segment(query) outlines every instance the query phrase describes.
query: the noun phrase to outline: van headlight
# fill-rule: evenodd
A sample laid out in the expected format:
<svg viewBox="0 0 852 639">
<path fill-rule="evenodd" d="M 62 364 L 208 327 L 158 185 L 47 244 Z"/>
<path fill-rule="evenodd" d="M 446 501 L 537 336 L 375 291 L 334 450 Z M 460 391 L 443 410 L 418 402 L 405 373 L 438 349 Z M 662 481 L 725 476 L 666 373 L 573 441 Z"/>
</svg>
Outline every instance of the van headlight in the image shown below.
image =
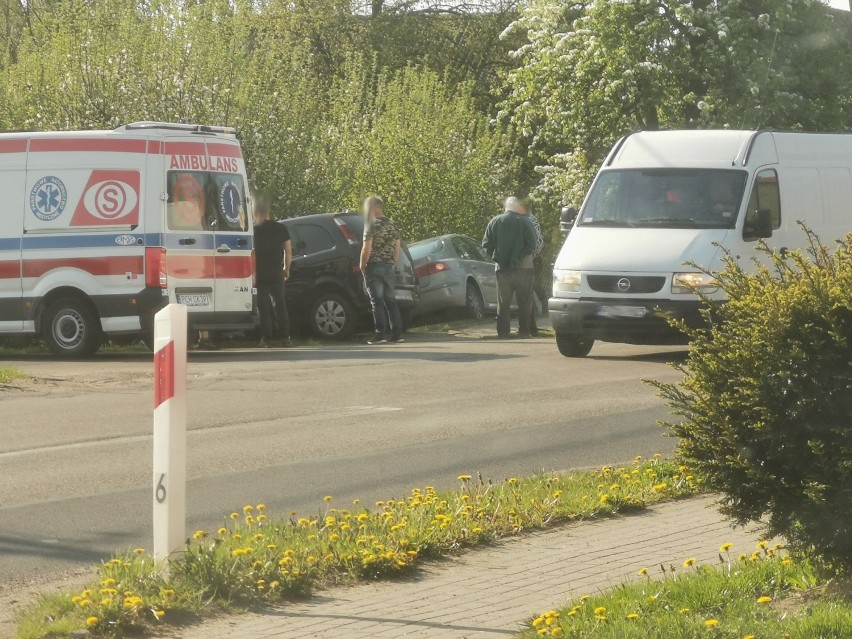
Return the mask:
<svg viewBox="0 0 852 639">
<path fill-rule="evenodd" d="M 559 293 L 574 293 L 580 291 L 581 277 L 581 271 L 565 270 L 558 269 L 554 270 L 553 287 L 553 293 L 555 297 Z"/>
<path fill-rule="evenodd" d="M 703 273 L 675 273 L 672 282 L 672 294 L 711 294 L 716 292 L 719 288 L 718 282 L 713 276 Z"/>
</svg>

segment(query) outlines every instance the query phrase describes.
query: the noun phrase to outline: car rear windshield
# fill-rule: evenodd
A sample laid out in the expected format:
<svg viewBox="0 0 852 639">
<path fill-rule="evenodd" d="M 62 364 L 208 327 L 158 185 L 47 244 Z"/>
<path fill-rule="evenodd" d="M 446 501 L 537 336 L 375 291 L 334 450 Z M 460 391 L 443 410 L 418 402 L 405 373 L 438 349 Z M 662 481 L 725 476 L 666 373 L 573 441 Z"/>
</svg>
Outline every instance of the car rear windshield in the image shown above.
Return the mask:
<svg viewBox="0 0 852 639">
<path fill-rule="evenodd" d="M 419 259 L 426 256 L 435 255 L 442 251 L 444 245 L 443 240 L 437 239 L 418 242 L 408 246 L 413 259 Z"/>
<path fill-rule="evenodd" d="M 578 226 L 597 226 L 659 228 L 734 228 L 742 202 L 747 173 L 737 170 L 688 169 L 638 169 L 634 170 L 610 170 L 599 175 L 583 209 Z"/>
<path fill-rule="evenodd" d="M 167 211 L 168 226 L 170 230 L 193 231 L 243 232 L 249 229 L 245 194 L 246 190 L 242 176 L 230 173 L 221 173 L 190 171 L 169 171 L 167 177 L 168 200 Z"/>
</svg>

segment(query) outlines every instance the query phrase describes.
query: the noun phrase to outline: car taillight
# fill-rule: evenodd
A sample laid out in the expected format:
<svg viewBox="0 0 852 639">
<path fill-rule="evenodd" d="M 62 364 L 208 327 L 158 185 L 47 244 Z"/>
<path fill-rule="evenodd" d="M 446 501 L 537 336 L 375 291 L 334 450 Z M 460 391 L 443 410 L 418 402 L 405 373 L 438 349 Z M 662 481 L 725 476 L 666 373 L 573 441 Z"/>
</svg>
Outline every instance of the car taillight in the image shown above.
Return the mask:
<svg viewBox="0 0 852 639">
<path fill-rule="evenodd" d="M 335 217 L 334 220 L 338 227 L 341 233 L 350 245 L 355 245 L 359 243 L 358 239 L 346 223 L 346 222 L 339 218 Z"/>
<path fill-rule="evenodd" d="M 450 268 L 448 264 L 439 261 L 426 264 L 416 269 L 415 275 L 418 277 L 425 277 L 447 271 Z"/>
<path fill-rule="evenodd" d="M 145 281 L 146 287 L 164 289 L 168 288 L 166 249 L 161 247 L 150 247 L 145 249 Z"/>
</svg>

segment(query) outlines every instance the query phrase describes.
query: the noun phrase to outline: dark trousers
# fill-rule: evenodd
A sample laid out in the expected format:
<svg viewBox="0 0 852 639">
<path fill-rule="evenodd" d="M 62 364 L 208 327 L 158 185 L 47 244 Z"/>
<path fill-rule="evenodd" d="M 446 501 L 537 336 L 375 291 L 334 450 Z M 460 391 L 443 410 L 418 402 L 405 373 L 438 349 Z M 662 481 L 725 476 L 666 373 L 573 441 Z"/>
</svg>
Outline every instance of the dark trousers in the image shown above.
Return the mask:
<svg viewBox="0 0 852 639">
<path fill-rule="evenodd" d="M 530 304 L 530 322 L 529 326 L 531 333 L 536 333 L 538 329 L 537 326 L 537 317 L 540 311 L 536 297 L 545 305 L 550 296 L 544 285 L 542 276 L 544 267 L 544 260 L 540 257 L 535 257 L 533 261 L 534 266 L 533 271 Z"/>
<path fill-rule="evenodd" d="M 497 331 L 499 337 L 508 337 L 511 329 L 511 306 L 513 297 L 517 298 L 519 325 L 518 331 L 521 336 L 530 335 L 530 311 L 532 291 L 532 283 L 533 269 L 499 269 L 497 273 L 498 295 L 498 308 Z"/>
<path fill-rule="evenodd" d="M 289 319 L 285 299 L 285 284 L 283 278 L 277 281 L 257 281 L 257 300 L 260 319 L 262 336 L 267 340 L 282 339 L 288 339 L 290 335 Z"/>
<path fill-rule="evenodd" d="M 394 339 L 401 337 L 403 330 L 401 317 L 397 301 L 395 296 L 396 274 L 393 264 L 377 262 L 367 264 L 365 275 L 365 281 L 371 304 L 376 334 Z"/>
</svg>

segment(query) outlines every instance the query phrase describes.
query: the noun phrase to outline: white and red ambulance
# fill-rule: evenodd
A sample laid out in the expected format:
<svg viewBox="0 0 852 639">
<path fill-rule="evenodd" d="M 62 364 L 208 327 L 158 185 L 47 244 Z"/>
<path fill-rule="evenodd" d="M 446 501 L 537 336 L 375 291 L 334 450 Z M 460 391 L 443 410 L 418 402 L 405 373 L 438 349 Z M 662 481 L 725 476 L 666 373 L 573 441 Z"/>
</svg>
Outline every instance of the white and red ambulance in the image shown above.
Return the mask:
<svg viewBox="0 0 852 639">
<path fill-rule="evenodd" d="M 169 302 L 188 305 L 190 326 L 196 329 L 243 329 L 253 327 L 253 239 L 245 166 L 234 129 L 141 121 L 112 131 L 0 134 L 0 334 L 40 334 L 56 355 L 79 356 L 94 353 L 107 335 L 151 335 L 154 313 Z"/>
</svg>

